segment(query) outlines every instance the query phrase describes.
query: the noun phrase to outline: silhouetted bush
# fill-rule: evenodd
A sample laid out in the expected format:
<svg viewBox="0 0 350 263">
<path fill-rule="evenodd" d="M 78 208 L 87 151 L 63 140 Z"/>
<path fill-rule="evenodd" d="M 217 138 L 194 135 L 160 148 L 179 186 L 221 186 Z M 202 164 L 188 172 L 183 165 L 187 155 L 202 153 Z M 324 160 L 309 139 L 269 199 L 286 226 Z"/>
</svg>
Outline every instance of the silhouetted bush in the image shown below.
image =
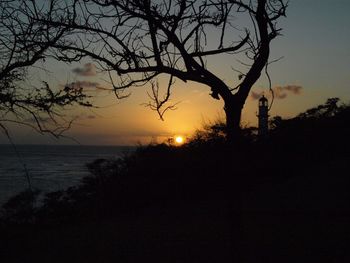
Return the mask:
<svg viewBox="0 0 350 263">
<path fill-rule="evenodd" d="M 39 190 L 34 190 L 28 189 L 11 198 L 2 206 L 1 215 L 3 222 L 13 224 L 24 224 L 33 223 L 36 218 L 36 202 L 40 192 Z"/>
<path fill-rule="evenodd" d="M 224 126 L 220 122 L 205 126 L 203 130 L 198 132 L 185 144 L 180 147 L 167 144 L 155 144 L 138 147 L 134 153 L 117 160 L 99 159 L 87 165 L 91 175 L 82 179 L 81 184 L 66 190 L 46 194 L 40 208 L 33 208 L 32 204 L 38 193 L 24 193 L 10 200 L 4 207 L 5 217 L 20 222 L 37 220 L 43 223 L 63 223 L 117 216 L 124 214 L 135 215 L 142 212 L 147 206 L 154 205 L 166 206 L 171 203 L 184 203 L 189 200 L 218 199 L 231 199 L 243 191 L 247 191 L 268 180 L 286 180 L 305 166 L 317 165 L 317 163 L 349 156 L 350 107 L 346 105 L 338 106 L 338 99 L 332 98 L 324 104 L 308 110 L 294 118 L 285 120 L 278 116 L 271 120 L 271 131 L 267 140 L 258 140 L 255 128 L 247 128 L 242 131 L 242 141 L 227 145 Z"/>
</svg>

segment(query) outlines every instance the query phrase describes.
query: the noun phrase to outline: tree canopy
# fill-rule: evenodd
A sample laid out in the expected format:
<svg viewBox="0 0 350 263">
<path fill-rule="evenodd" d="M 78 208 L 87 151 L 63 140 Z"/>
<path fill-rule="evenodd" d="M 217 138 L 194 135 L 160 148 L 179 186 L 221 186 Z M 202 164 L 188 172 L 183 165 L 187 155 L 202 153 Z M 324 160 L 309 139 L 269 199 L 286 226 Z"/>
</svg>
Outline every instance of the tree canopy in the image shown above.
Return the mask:
<svg viewBox="0 0 350 263">
<path fill-rule="evenodd" d="M 158 112 L 161 118 L 166 111 L 174 107 L 167 102 L 171 96 L 174 80 L 179 79 L 185 82 L 193 81 L 209 86 L 213 99 L 223 99 L 227 130 L 229 137 L 239 133 L 241 112 L 249 92 L 269 62 L 270 42 L 278 36 L 281 30 L 276 23 L 285 13 L 288 2 L 284 0 L 146 0 L 83 0 L 63 0 L 35 1 L 6 1 L 6 5 L 18 5 L 14 12 L 21 12 L 16 20 L 26 19 L 28 30 L 24 32 L 29 35 L 24 42 L 26 49 L 36 47 L 30 54 L 34 57 L 27 64 L 46 56 L 51 56 L 61 61 L 70 62 L 80 61 L 87 56 L 99 63 L 100 68 L 109 74 L 117 98 L 125 98 L 129 93 L 126 89 L 135 86 L 141 86 L 151 82 L 152 90 L 149 94 L 151 98 L 147 105 Z M 237 83 L 226 83 L 217 75 L 209 69 L 210 57 L 224 54 L 232 57 L 232 61 L 243 56 L 248 62 L 241 62 L 245 70 L 238 70 Z M 165 93 L 161 94 L 157 78 L 164 73 L 169 77 L 168 84 L 165 88 Z"/>
<path fill-rule="evenodd" d="M 62 27 L 51 27 L 38 22 L 33 19 L 34 14 L 39 12 L 33 4 L 27 1 L 1 1 L 0 4 L 0 108 L 0 129 L 8 135 L 8 123 L 17 123 L 29 126 L 40 132 L 48 132 L 55 136 L 59 136 L 70 126 L 70 122 L 63 121 L 60 114 L 60 108 L 76 103 L 86 106 L 91 106 L 86 100 L 87 96 L 83 94 L 82 90 L 65 87 L 59 90 L 51 88 L 49 84 L 45 82 L 38 86 L 32 86 L 25 82 L 28 74 L 28 69 L 33 66 L 39 61 L 43 61 L 49 54 L 49 48 L 61 38 L 67 29 Z"/>
<path fill-rule="evenodd" d="M 110 78 L 117 96 L 124 97 L 126 88 L 145 84 L 153 80 L 162 73 L 170 76 L 164 98 L 159 95 L 159 85 L 153 82 L 150 107 L 157 110 L 160 115 L 164 114 L 161 108 L 168 109 L 166 103 L 170 96 L 174 77 L 183 81 L 194 81 L 207 85 L 211 90 L 211 96 L 215 99 L 223 99 L 229 135 L 237 132 L 239 127 L 241 111 L 251 88 L 259 78 L 263 69 L 267 66 L 270 52 L 270 43 L 280 32 L 277 22 L 280 17 L 285 15 L 288 1 L 278 0 L 210 0 L 137 1 L 139 0 L 105 1 L 94 0 L 88 1 L 72 1 L 50 0 L 47 8 L 32 18 L 51 27 L 66 28 L 67 33 L 51 46 L 56 50 L 55 55 L 58 59 L 71 62 L 78 61 L 87 56 L 99 62 L 101 67 L 110 74 Z M 244 55 L 251 62 L 246 65 L 246 71 L 239 73 L 238 83 L 228 84 L 208 69 L 209 57 L 224 53 L 230 56 Z M 214 32 L 214 37 L 208 32 Z M 243 20 L 237 17 L 246 17 Z"/>
</svg>

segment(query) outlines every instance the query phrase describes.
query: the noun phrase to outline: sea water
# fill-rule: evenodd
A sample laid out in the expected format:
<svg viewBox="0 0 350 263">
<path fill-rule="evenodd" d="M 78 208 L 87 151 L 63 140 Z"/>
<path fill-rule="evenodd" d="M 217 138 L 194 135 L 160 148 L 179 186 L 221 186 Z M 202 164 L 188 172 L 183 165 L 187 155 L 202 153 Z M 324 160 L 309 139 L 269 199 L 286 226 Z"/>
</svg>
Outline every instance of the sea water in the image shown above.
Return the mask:
<svg viewBox="0 0 350 263">
<path fill-rule="evenodd" d="M 16 194 L 28 188 L 28 184 L 27 173 L 33 188 L 46 192 L 61 190 L 79 184 L 82 177 L 89 175 L 86 164 L 100 158 L 109 159 L 116 159 L 133 151 L 136 147 L 120 146 L 86 146 L 76 145 L 72 146 L 62 145 L 0 145 L 0 205 Z"/>
</svg>

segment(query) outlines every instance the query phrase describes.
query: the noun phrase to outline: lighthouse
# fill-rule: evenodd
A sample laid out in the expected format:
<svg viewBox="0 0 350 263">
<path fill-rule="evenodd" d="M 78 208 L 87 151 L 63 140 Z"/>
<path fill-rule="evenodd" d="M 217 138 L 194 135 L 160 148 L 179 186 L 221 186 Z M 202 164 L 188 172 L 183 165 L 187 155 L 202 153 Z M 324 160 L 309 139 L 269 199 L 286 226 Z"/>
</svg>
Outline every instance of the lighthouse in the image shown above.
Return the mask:
<svg viewBox="0 0 350 263">
<path fill-rule="evenodd" d="M 262 138 L 267 136 L 268 132 L 268 101 L 264 95 L 259 99 L 259 111 L 257 116 L 258 118 L 258 136 Z"/>
</svg>

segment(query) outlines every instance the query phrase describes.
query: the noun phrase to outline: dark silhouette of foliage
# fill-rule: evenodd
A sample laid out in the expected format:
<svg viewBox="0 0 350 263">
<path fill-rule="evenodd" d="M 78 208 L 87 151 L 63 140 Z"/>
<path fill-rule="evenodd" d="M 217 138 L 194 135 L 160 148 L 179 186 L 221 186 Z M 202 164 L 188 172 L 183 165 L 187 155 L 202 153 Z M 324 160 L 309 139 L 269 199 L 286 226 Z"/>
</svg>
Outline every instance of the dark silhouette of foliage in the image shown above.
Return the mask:
<svg viewBox="0 0 350 263">
<path fill-rule="evenodd" d="M 36 218 L 35 213 L 36 202 L 39 195 L 40 191 L 36 190 L 34 191 L 30 190 L 26 190 L 8 200 L 2 207 L 2 210 L 0 214 L 3 220 L 8 223 L 13 224 L 24 224 L 31 223 L 35 222 Z"/>
<path fill-rule="evenodd" d="M 229 193 L 231 188 L 239 187 L 253 185 L 258 185 L 268 178 L 279 177 L 278 169 L 283 169 L 291 157 L 297 164 L 288 172 L 293 173 L 303 166 L 314 162 L 329 161 L 348 152 L 350 143 L 347 137 L 350 130 L 349 122 L 350 114 L 350 107 L 346 105 L 336 106 L 338 99 L 330 99 L 325 103 L 305 112 L 292 119 L 283 120 L 280 116 L 271 120 L 274 125 L 268 140 L 264 141 L 259 141 L 249 128 L 246 132 L 248 138 L 240 144 L 227 145 L 225 139 L 225 125 L 220 122 L 205 126 L 203 130 L 198 132 L 184 145 L 180 147 L 166 144 L 152 145 L 137 148 L 135 152 L 116 161 L 99 159 L 87 165 L 92 176 L 83 178 L 81 185 L 70 188 L 66 191 L 60 191 L 48 194 L 43 200 L 42 210 L 38 213 L 43 218 L 51 214 L 50 218 L 61 218 L 65 212 L 69 217 L 74 215 L 78 218 L 95 215 L 117 215 L 122 211 L 126 212 L 130 209 L 135 211 L 155 202 L 166 202 L 173 199 L 200 198 L 207 195 L 222 196 Z M 260 174 L 261 167 L 269 167 L 269 173 Z M 220 185 L 220 192 L 212 188 L 215 184 Z M 281 179 L 289 178 L 286 173 Z M 61 216 L 54 215 L 63 212 Z M 227 167 L 227 163 L 233 164 Z"/>
<path fill-rule="evenodd" d="M 32 214 L 37 226 L 31 233 L 42 229 L 37 238 L 43 240 L 48 233 L 54 233 L 65 244 L 71 240 L 71 231 L 78 231 L 83 244 L 94 243 L 94 248 L 81 249 L 78 242 L 71 244 L 70 253 L 79 248 L 82 252 L 78 258 L 85 261 L 92 260 L 91 253 L 97 253 L 100 259 L 137 261 L 141 259 L 152 259 L 156 261 L 173 258 L 189 263 L 200 257 L 213 259 L 219 257 L 222 262 L 261 262 L 259 258 L 267 258 L 271 261 L 296 262 L 294 261 L 315 262 L 327 258 L 342 262 L 349 231 L 348 223 L 349 213 L 349 181 L 347 164 L 350 157 L 350 142 L 348 138 L 350 131 L 350 105 L 338 105 L 338 100 L 328 100 L 325 104 L 315 107 L 318 111 L 286 120 L 279 118 L 267 140 L 258 140 L 254 137 L 239 144 L 229 145 L 224 141 L 219 124 L 209 127 L 197 137 L 180 147 L 164 144 L 146 146 L 137 148 L 135 152 L 116 161 L 99 159 L 88 165 L 92 175 L 83 179 L 81 185 L 46 195 L 43 201 L 43 206 L 36 208 Z M 99 242 L 105 242 L 113 245 L 107 246 L 107 250 L 99 250 Z M 198 251 L 188 254 L 190 248 Z M 61 253 L 59 259 L 67 259 Z M 58 234 L 66 229 L 68 233 Z M 319 253 L 321 248 L 325 249 L 324 253 Z M 203 242 L 211 245 L 209 249 Z M 64 245 L 58 244 L 58 250 Z"/>
<path fill-rule="evenodd" d="M 65 119 L 61 112 L 63 107 L 69 106 L 75 104 L 83 106 L 92 106 L 87 100 L 89 97 L 84 94 L 82 89 L 78 89 L 67 86 L 58 90 L 51 87 L 45 82 L 40 86 L 32 87 L 26 80 L 30 68 L 43 61 L 49 56 L 49 47 L 57 42 L 65 33 L 66 29 L 62 27 L 49 27 L 30 18 L 27 14 L 39 12 L 35 7 L 34 1 L 1 1 L 0 4 L 0 109 L 0 129 L 9 137 L 7 126 L 11 123 L 17 123 L 26 125 L 31 127 L 42 133 L 50 133 L 55 136 L 59 136 L 71 125 L 71 121 Z"/>
</svg>

